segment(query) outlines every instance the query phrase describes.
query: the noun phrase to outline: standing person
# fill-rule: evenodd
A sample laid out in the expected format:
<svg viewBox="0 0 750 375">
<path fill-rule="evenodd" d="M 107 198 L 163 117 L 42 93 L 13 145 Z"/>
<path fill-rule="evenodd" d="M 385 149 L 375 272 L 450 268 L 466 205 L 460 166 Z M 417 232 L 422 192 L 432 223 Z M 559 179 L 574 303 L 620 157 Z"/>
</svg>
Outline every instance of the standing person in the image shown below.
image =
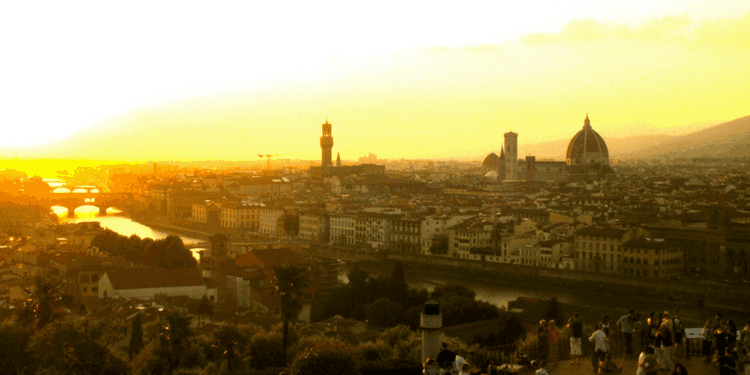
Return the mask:
<svg viewBox="0 0 750 375">
<path fill-rule="evenodd" d="M 593 370 L 595 374 L 598 374 L 599 362 L 603 360 L 606 353 L 607 353 L 606 340 L 606 335 L 601 328 L 592 334 L 589 338 L 590 342 L 594 343 L 594 352 L 592 355 L 592 360 Z"/>
<path fill-rule="evenodd" d="M 654 339 L 652 345 L 654 348 L 654 353 L 657 363 L 664 369 L 663 353 L 662 344 L 663 337 L 659 333 L 659 327 L 655 330 Z"/>
<path fill-rule="evenodd" d="M 704 358 L 703 362 L 710 363 L 711 361 L 711 349 L 712 345 L 713 333 L 712 323 L 710 319 L 707 319 L 703 326 L 702 333 L 702 344 L 703 342 L 702 350 L 702 354 Z"/>
<path fill-rule="evenodd" d="M 632 356 L 633 326 L 633 319 L 634 311 L 632 310 L 628 312 L 628 314 L 624 315 L 617 321 L 617 325 L 620 327 L 623 338 L 623 356 L 626 357 Z"/>
<path fill-rule="evenodd" d="M 559 351 L 558 340 L 559 332 L 557 328 L 555 320 L 550 320 L 548 324 L 548 341 L 549 353 L 550 365 L 551 367 L 556 365 L 556 361 L 558 357 Z"/>
<path fill-rule="evenodd" d="M 721 313 L 717 313 L 715 316 L 715 320 L 713 328 L 713 349 L 714 351 L 718 349 L 719 332 L 722 326 L 722 322 L 723 322 Z M 721 356 L 724 352 L 722 351 L 718 354 Z"/>
<path fill-rule="evenodd" d="M 656 319 L 655 314 L 654 312 L 650 312 L 649 317 L 647 320 L 648 332 L 649 340 L 652 345 L 654 344 L 656 336 L 656 331 L 658 328 L 658 322 Z"/>
<path fill-rule="evenodd" d="M 582 354 L 581 347 L 582 328 L 582 324 L 579 319 L 578 313 L 574 313 L 572 317 L 568 321 L 567 327 L 571 329 L 570 345 L 571 365 L 575 360 L 575 364 L 580 364 L 580 358 Z"/>
<path fill-rule="evenodd" d="M 727 319 L 727 344 L 729 349 L 730 347 L 730 351 L 734 349 L 737 342 L 737 332 L 738 330 L 733 320 L 729 319 L 728 321 Z"/>
<path fill-rule="evenodd" d="M 639 362 L 638 366 L 637 375 L 643 375 L 641 374 L 650 375 L 657 375 L 658 371 L 658 365 L 656 360 L 654 348 L 650 346 L 646 346 Z"/>
<path fill-rule="evenodd" d="M 638 312 L 634 313 L 634 320 L 633 329 L 634 339 L 638 337 L 638 343 L 636 348 L 643 348 L 650 343 L 647 329 L 645 328 L 643 323 Z"/>
<path fill-rule="evenodd" d="M 672 371 L 674 366 L 672 360 L 672 356 L 674 345 L 674 335 L 671 328 L 671 324 L 668 324 L 669 320 L 669 314 L 665 312 L 665 320 L 656 335 L 661 335 L 662 353 L 662 368 L 666 369 L 670 373 Z"/>
<path fill-rule="evenodd" d="M 548 357 L 549 349 L 549 340 L 548 336 L 547 323 L 545 320 L 541 320 L 537 329 L 537 336 L 538 342 L 537 342 L 539 353 L 539 361 L 546 361 Z"/>
<path fill-rule="evenodd" d="M 720 355 L 724 354 L 725 350 L 728 346 L 728 328 L 726 322 L 722 321 L 720 325 L 716 329 L 715 338 L 716 344 L 716 348 Z"/>
<path fill-rule="evenodd" d="M 681 314 L 679 310 L 677 310 L 674 317 L 672 321 L 672 325 L 674 334 L 674 345 L 675 357 L 681 357 L 681 353 L 683 338 L 684 328 L 683 324 L 681 320 Z M 689 353 L 686 352 L 688 360 L 689 358 Z"/>
<path fill-rule="evenodd" d="M 744 346 L 746 349 L 750 349 L 750 319 L 748 319 L 747 321 L 746 319 L 746 324 L 743 328 L 741 332 L 741 338 L 744 342 Z"/>
<path fill-rule="evenodd" d="M 442 348 L 438 354 L 436 359 L 438 366 L 445 370 L 451 369 L 456 358 L 456 353 L 448 349 L 448 344 L 444 342 L 441 344 Z"/>
</svg>

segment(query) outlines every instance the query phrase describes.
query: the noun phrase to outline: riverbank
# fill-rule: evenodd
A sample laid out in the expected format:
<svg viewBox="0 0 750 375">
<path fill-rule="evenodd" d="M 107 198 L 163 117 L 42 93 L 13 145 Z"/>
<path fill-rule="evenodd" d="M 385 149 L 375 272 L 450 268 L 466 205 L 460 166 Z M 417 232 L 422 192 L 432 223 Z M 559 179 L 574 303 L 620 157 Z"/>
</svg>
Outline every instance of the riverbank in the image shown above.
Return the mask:
<svg viewBox="0 0 750 375">
<path fill-rule="evenodd" d="M 620 286 L 581 281 L 573 282 L 567 280 L 527 279 L 523 275 L 503 274 L 498 276 L 484 271 L 459 269 L 455 267 L 428 265 L 411 262 L 403 264 L 407 281 L 411 285 L 422 285 L 427 281 L 433 284 L 444 284 L 453 283 L 465 285 L 478 293 L 478 298 L 492 301 L 494 294 L 506 294 L 510 291 L 517 296 L 530 296 L 545 300 L 556 297 L 564 308 L 566 314 L 578 312 L 587 316 L 589 320 L 600 317 L 605 313 L 612 317 L 618 317 L 630 310 L 638 311 L 643 315 L 652 311 L 656 312 L 680 310 L 687 324 L 701 326 L 705 319 L 720 313 L 737 321 L 744 321 L 750 312 L 731 303 L 723 304 L 716 301 L 699 306 L 689 300 L 680 300 L 675 296 L 665 292 L 662 285 L 654 285 L 653 294 L 633 295 L 641 291 L 624 288 Z M 363 270 L 371 274 L 383 276 L 391 275 L 393 261 L 369 261 L 356 262 Z M 481 293 L 485 298 L 479 297 Z"/>
<path fill-rule="evenodd" d="M 188 236 L 208 241 L 212 235 L 220 233 L 219 231 L 213 232 L 209 230 L 200 230 L 166 224 L 156 220 L 147 220 L 140 218 L 130 218 L 132 221 L 151 228 L 165 232 L 172 233 L 176 235 Z"/>
<path fill-rule="evenodd" d="M 458 282 L 474 289 L 487 290 L 484 294 L 488 298 L 511 287 L 517 296 L 538 296 L 546 300 L 554 296 L 562 302 L 615 312 L 635 309 L 639 311 L 678 310 L 688 311 L 698 319 L 702 319 L 714 312 L 731 312 L 738 315 L 750 313 L 750 290 L 702 285 L 685 280 L 640 280 L 618 279 L 621 283 L 597 279 L 595 275 L 579 275 L 575 278 L 556 277 L 534 267 L 527 267 L 486 264 L 482 262 L 440 257 L 410 256 L 402 261 L 408 278 L 419 279 L 422 284 Z M 383 275 L 389 275 L 394 261 L 407 255 L 393 253 L 387 254 L 392 260 L 384 259 L 369 251 L 359 251 L 329 246 L 312 246 L 311 253 L 357 262 L 368 272 Z M 154 220 L 146 220 L 136 219 L 141 224 L 157 229 L 195 237 L 207 240 L 211 235 L 222 232 L 206 228 L 189 228 L 167 224 Z M 505 291 L 506 295 L 514 293 Z"/>
</svg>

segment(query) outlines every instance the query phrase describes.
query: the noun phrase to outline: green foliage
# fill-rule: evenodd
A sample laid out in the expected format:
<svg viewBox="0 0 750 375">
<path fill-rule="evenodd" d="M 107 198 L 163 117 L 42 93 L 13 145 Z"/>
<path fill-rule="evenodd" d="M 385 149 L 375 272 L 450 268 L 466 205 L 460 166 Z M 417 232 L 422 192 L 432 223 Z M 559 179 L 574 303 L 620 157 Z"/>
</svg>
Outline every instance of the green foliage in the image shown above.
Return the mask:
<svg viewBox="0 0 750 375">
<path fill-rule="evenodd" d="M 70 307 L 73 302 L 73 297 L 63 293 L 66 284 L 61 280 L 54 279 L 43 276 L 35 276 L 33 287 L 24 288 L 24 292 L 27 296 L 27 300 L 22 303 L 17 320 L 21 325 L 28 326 L 34 324 L 37 329 L 41 329 L 49 323 L 61 317 L 53 310 L 58 307 Z"/>
<path fill-rule="evenodd" d="M 143 335 L 141 319 L 141 315 L 137 314 L 133 320 L 131 331 L 131 337 L 129 342 L 129 346 L 128 353 L 130 360 L 142 350 L 144 345 L 143 342 Z"/>
<path fill-rule="evenodd" d="M 217 347 L 223 358 L 228 371 L 236 371 L 244 368 L 244 363 L 239 355 L 248 343 L 249 339 L 235 326 L 230 325 L 226 325 L 214 333 L 215 347 Z"/>
<path fill-rule="evenodd" d="M 111 349 L 114 343 L 121 338 L 123 331 L 122 327 L 115 326 L 109 323 L 91 319 L 70 318 L 50 323 L 45 329 L 40 331 L 33 337 L 29 348 L 33 356 L 33 362 L 39 365 L 40 369 L 53 373 L 90 374 L 128 374 L 130 370 L 127 361 Z"/>
<path fill-rule="evenodd" d="M 285 358 L 283 355 L 283 344 L 281 335 L 274 332 L 260 332 L 253 336 L 249 343 L 247 353 L 250 359 L 250 368 L 262 370 L 271 367 L 277 367 L 285 365 Z"/>
<path fill-rule="evenodd" d="M 0 327 L 0 372 L 11 374 L 31 374 L 35 371 L 33 371 L 31 354 L 28 349 L 29 343 L 31 339 L 31 331 L 27 329 L 6 321 Z"/>
<path fill-rule="evenodd" d="M 405 314 L 404 308 L 400 305 L 386 298 L 380 298 L 367 307 L 366 317 L 370 324 L 386 327 L 393 327 L 403 323 Z"/>
<path fill-rule="evenodd" d="M 305 298 L 304 289 L 310 284 L 305 275 L 305 270 L 294 265 L 276 266 L 274 270 L 276 276 L 274 281 L 276 293 L 280 296 L 281 313 L 283 322 L 283 357 L 286 363 L 286 351 L 289 344 L 288 333 L 288 326 L 290 321 L 296 321 L 303 306 L 303 302 Z"/>
<path fill-rule="evenodd" d="M 403 306 L 406 304 L 408 285 L 406 282 L 404 272 L 402 261 L 397 261 L 394 265 L 390 278 L 388 281 L 388 290 L 387 295 L 389 299 Z"/>
<path fill-rule="evenodd" d="M 177 236 L 171 235 L 161 240 L 155 241 L 151 239 L 142 239 L 135 235 L 127 237 L 118 234 L 110 230 L 107 230 L 97 236 L 92 241 L 92 245 L 113 256 L 120 256 L 129 261 L 161 268 L 171 269 L 184 268 L 193 268 L 197 266 L 197 262 L 190 251 L 185 247 L 181 239 Z"/>
<path fill-rule="evenodd" d="M 560 327 L 563 321 L 563 312 L 560 307 L 558 301 L 556 297 L 552 297 L 548 302 L 548 306 L 547 311 L 545 315 L 545 320 L 549 321 L 554 320 L 557 324 L 558 327 Z"/>
<path fill-rule="evenodd" d="M 356 351 L 357 355 L 362 361 L 375 362 L 382 362 L 388 360 L 392 357 L 392 349 L 389 344 L 381 339 L 376 341 L 369 341 L 361 343 L 357 346 Z"/>
<path fill-rule="evenodd" d="M 324 342 L 307 349 L 296 356 L 290 367 L 290 374 L 295 375 L 320 374 L 326 373 L 330 374 L 351 375 L 356 375 L 361 374 L 358 368 L 356 358 L 351 347 L 341 343 Z"/>
<path fill-rule="evenodd" d="M 187 369 L 202 366 L 205 358 L 199 345 L 194 345 L 190 338 L 194 335 L 190 328 L 190 318 L 184 315 L 176 313 L 171 313 L 166 316 L 168 324 L 160 329 L 159 339 L 151 343 L 133 360 L 134 372 L 142 374 L 171 374 L 180 369 Z"/>
<path fill-rule="evenodd" d="M 476 296 L 475 292 L 469 288 L 463 285 L 457 284 L 449 284 L 445 285 L 439 285 L 435 287 L 431 295 L 431 298 L 438 300 L 442 302 L 450 299 L 454 297 L 462 297 L 466 298 L 470 300 L 474 300 Z"/>
<path fill-rule="evenodd" d="M 496 344 L 501 345 L 510 345 L 515 343 L 519 340 L 522 340 L 526 334 L 526 331 L 523 322 L 517 314 L 506 314 L 504 321 L 504 328 L 497 336 Z"/>
</svg>

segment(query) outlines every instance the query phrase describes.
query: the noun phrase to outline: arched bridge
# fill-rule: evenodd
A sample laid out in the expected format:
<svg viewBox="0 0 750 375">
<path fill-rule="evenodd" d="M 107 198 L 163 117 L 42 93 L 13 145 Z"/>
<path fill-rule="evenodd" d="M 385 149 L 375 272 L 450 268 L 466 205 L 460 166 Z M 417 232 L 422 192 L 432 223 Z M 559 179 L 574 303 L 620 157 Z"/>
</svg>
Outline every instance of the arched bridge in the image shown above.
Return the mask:
<svg viewBox="0 0 750 375">
<path fill-rule="evenodd" d="M 107 208 L 118 206 L 122 207 L 132 201 L 133 195 L 130 193 L 110 193 L 102 192 L 103 189 L 97 186 L 81 185 L 66 185 L 58 187 L 51 188 L 50 192 L 43 197 L 49 207 L 56 206 L 65 207 L 68 211 L 68 217 L 75 217 L 75 209 L 82 206 L 88 205 L 98 207 L 100 215 L 106 215 Z"/>
</svg>

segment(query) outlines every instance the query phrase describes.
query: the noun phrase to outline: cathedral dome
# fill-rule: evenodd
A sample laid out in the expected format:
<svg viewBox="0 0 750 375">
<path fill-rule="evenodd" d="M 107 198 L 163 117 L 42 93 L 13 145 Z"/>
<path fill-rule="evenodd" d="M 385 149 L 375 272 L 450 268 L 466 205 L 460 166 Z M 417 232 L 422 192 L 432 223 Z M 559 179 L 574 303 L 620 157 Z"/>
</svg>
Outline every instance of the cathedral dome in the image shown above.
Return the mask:
<svg viewBox="0 0 750 375">
<path fill-rule="evenodd" d="M 497 169 L 500 164 L 500 159 L 497 154 L 493 153 L 490 153 L 484 160 L 482 164 L 482 167 L 488 169 Z"/>
<path fill-rule="evenodd" d="M 591 127 L 589 118 L 587 114 L 584 124 L 583 129 L 578 132 L 571 140 L 567 149 L 566 160 L 567 165 L 573 166 L 596 165 L 609 165 L 609 158 L 608 149 L 602 137 Z"/>
</svg>

